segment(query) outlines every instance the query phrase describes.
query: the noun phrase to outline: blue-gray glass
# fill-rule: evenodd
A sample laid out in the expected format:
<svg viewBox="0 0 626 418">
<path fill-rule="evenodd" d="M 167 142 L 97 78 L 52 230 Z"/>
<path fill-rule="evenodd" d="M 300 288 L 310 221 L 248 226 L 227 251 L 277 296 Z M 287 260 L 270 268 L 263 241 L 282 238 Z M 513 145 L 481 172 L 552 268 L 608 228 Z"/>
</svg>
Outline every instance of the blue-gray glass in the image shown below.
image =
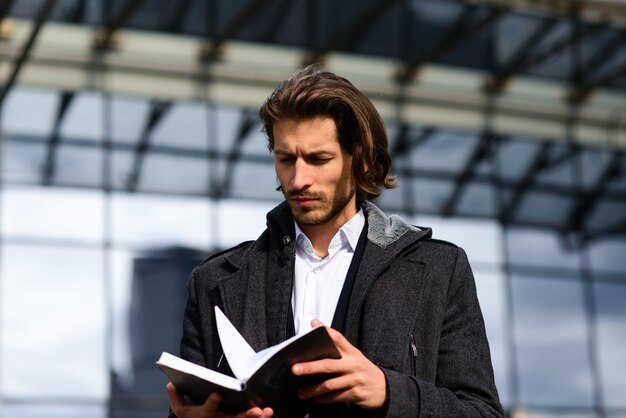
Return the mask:
<svg viewBox="0 0 626 418">
<path fill-rule="evenodd" d="M 209 160 L 202 154 L 179 155 L 153 152 L 146 154 L 143 158 L 135 155 L 133 173 L 137 173 L 136 189 L 143 191 L 202 195 L 208 193 L 210 180 Z"/>
<path fill-rule="evenodd" d="M 520 203 L 514 208 L 512 219 L 516 222 L 532 226 L 545 226 L 553 228 L 557 228 L 564 227 L 568 221 L 568 217 L 574 207 L 576 202 L 573 196 L 566 194 L 556 194 L 547 192 L 535 191 L 531 190 L 525 193 Z"/>
<path fill-rule="evenodd" d="M 467 163 L 473 150 L 478 144 L 478 139 L 476 134 L 465 132 L 440 130 L 424 141 L 411 148 L 410 153 L 410 158 L 411 168 L 415 170 L 426 170 L 444 174 L 458 174 Z"/>
<path fill-rule="evenodd" d="M 454 182 L 446 180 L 442 180 L 429 178 L 418 178 L 411 181 L 410 185 L 404 187 L 412 187 L 413 207 L 418 210 L 428 213 L 440 214 L 445 203 L 449 197 L 454 187 Z"/>
<path fill-rule="evenodd" d="M 588 249 L 590 255 L 591 265 L 594 275 L 606 273 L 613 274 L 618 278 L 626 281 L 626 257 L 623 256 L 626 254 L 626 237 L 622 236 L 608 237 L 590 242 Z"/>
<path fill-rule="evenodd" d="M 626 366 L 626 316 L 626 283 L 616 283 L 594 282 L 594 289 L 596 309 L 597 332 L 598 340 L 597 344 L 599 357 L 600 371 L 602 382 L 602 397 L 605 408 L 626 408 L 626 376 L 624 372 Z"/>
<path fill-rule="evenodd" d="M 101 147 L 81 146 L 62 145 L 55 148 L 51 161 L 49 174 L 52 184 L 59 185 L 101 187 L 103 176 L 103 151 Z"/>
<path fill-rule="evenodd" d="M 456 206 L 456 213 L 462 216 L 479 216 L 490 217 L 494 216 L 498 213 L 499 203 L 498 189 L 491 184 L 484 182 L 475 181 L 466 185 L 462 193 Z"/>
<path fill-rule="evenodd" d="M 606 198 L 598 198 L 597 202 L 592 208 L 586 220 L 586 229 L 593 235 L 608 235 L 613 234 L 617 231 L 623 230 L 626 223 L 626 198 L 621 200 Z"/>
<path fill-rule="evenodd" d="M 541 143 L 536 140 L 513 137 L 508 139 L 503 140 L 497 148 L 497 153 L 498 157 L 496 171 L 502 178 L 508 182 L 518 182 L 523 179 L 525 175 L 532 165 L 534 160 L 536 159 L 541 147 Z"/>
<path fill-rule="evenodd" d="M 581 263 L 579 251 L 574 247 L 569 247 L 560 234 L 543 229 L 535 228 L 507 228 L 505 236 L 509 263 L 514 266 L 540 268 L 552 270 L 555 269 L 576 272 L 581 268 Z"/>
<path fill-rule="evenodd" d="M 251 162 L 241 161 L 235 164 L 234 169 L 230 172 L 228 180 L 229 188 L 225 191 L 229 197 L 250 198 L 267 199 L 274 200 L 282 197 L 281 191 L 276 191 L 278 184 L 273 164 L 253 163 Z"/>
<path fill-rule="evenodd" d="M 575 276 L 568 279 L 554 279 L 543 276 L 537 277 L 515 275 L 511 277 L 515 352 L 520 400 L 522 404 L 534 406 L 556 406 L 589 407 L 593 406 L 592 389 L 592 377 L 589 350 L 589 332 L 585 310 L 582 281 Z"/>
<path fill-rule="evenodd" d="M 3 414 L 7 417 L 18 418 L 103 418 L 108 417 L 104 402 L 87 399 L 74 400 L 68 399 L 60 403 L 58 402 L 38 402 L 35 404 L 29 404 L 13 403 L 9 401 L 4 401 L 2 407 Z"/>
<path fill-rule="evenodd" d="M 5 137 L 2 146 L 2 162 L 1 166 L 2 172 L 2 180 L 7 184 L 39 184 L 42 180 L 44 176 L 44 172 L 45 162 L 47 158 L 48 148 L 45 143 L 26 141 Z"/>
<path fill-rule="evenodd" d="M 148 140 L 150 145 L 175 154 L 178 149 L 191 150 L 198 153 L 208 152 L 209 146 L 210 125 L 209 114 L 209 110 L 206 103 L 197 101 L 176 101 L 162 111 L 153 128 L 149 133 Z"/>
</svg>

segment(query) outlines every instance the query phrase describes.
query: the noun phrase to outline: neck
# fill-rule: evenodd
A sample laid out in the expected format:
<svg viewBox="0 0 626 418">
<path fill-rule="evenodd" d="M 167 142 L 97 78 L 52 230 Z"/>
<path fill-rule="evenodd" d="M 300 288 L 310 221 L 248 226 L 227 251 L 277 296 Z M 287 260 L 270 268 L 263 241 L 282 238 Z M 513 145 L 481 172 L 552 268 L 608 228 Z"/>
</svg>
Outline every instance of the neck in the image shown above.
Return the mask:
<svg viewBox="0 0 626 418">
<path fill-rule="evenodd" d="M 339 216 L 323 224 L 317 225 L 298 225 L 302 231 L 309 239 L 317 256 L 324 257 L 328 255 L 328 249 L 331 241 L 341 227 L 355 215 L 358 212 L 356 210 L 348 214 L 344 214 L 344 216 Z"/>
</svg>

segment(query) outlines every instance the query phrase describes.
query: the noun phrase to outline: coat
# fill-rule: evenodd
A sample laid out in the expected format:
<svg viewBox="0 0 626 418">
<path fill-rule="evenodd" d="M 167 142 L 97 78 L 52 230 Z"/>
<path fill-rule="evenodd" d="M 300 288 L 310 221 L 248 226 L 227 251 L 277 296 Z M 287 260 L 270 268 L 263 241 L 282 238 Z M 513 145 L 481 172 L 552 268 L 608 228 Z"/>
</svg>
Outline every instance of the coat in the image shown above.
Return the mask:
<svg viewBox="0 0 626 418">
<path fill-rule="evenodd" d="M 394 215 L 388 217 L 370 202 L 362 204 L 368 225 L 367 239 L 347 310 L 344 336 L 384 371 L 388 386 L 388 404 L 385 411 L 377 413 L 339 404 L 323 415 L 330 417 L 383 417 L 396 418 L 421 417 L 504 417 L 495 385 L 489 349 L 472 273 L 464 251 L 449 243 L 432 239 L 430 230 L 413 227 Z M 266 229 L 259 238 L 210 257 L 193 271 L 188 282 L 189 297 L 185 313 L 181 357 L 216 370 L 222 353 L 213 316 L 213 306 L 218 305 L 256 351 L 287 339 L 295 255 L 295 230 L 289 206 L 284 202 L 268 213 Z"/>
</svg>

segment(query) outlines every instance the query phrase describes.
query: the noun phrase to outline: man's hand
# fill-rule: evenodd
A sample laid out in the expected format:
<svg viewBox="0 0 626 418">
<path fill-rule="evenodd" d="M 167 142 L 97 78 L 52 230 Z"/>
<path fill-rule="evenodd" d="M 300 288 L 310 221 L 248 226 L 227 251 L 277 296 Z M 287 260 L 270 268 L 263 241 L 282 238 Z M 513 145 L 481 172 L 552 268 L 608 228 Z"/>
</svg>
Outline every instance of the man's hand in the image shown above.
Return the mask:
<svg viewBox="0 0 626 418">
<path fill-rule="evenodd" d="M 218 410 L 218 406 L 222 399 L 220 393 L 212 393 L 203 405 L 191 405 L 185 401 L 182 395 L 178 392 L 173 384 L 170 381 L 166 386 L 170 402 L 170 406 L 175 415 L 179 418 L 269 418 L 273 417 L 273 412 L 271 408 L 262 408 L 254 407 L 235 416 L 225 414 Z"/>
<path fill-rule="evenodd" d="M 348 341 L 342 334 L 335 330 L 328 328 L 329 333 L 341 355 L 342 359 L 326 359 L 310 362 L 294 364 L 291 371 L 297 376 L 323 373 L 338 374 L 338 376 L 326 380 L 319 384 L 304 389 L 299 392 L 300 399 L 311 399 L 320 403 L 332 403 L 348 401 L 366 409 L 379 409 L 387 403 L 387 385 L 385 376 L 381 369 L 364 356 L 362 352 L 352 345 Z M 314 320 L 310 323 L 315 327 L 323 325 L 320 321 Z"/>
</svg>

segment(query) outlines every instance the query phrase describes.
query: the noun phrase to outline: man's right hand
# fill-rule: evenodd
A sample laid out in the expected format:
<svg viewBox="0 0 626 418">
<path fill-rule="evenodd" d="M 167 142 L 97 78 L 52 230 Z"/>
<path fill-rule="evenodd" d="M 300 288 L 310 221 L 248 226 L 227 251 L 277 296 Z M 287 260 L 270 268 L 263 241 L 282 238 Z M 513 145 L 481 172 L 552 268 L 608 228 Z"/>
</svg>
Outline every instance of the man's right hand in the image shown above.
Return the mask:
<svg viewBox="0 0 626 418">
<path fill-rule="evenodd" d="M 220 393 L 212 393 L 203 405 L 192 405 L 186 402 L 182 395 L 178 392 L 173 384 L 170 381 L 166 386 L 170 402 L 170 406 L 175 415 L 179 418 L 273 418 L 273 412 L 271 408 L 266 408 L 262 409 L 258 407 L 254 407 L 235 416 L 225 414 L 218 410 L 218 406 L 222 399 Z"/>
</svg>

